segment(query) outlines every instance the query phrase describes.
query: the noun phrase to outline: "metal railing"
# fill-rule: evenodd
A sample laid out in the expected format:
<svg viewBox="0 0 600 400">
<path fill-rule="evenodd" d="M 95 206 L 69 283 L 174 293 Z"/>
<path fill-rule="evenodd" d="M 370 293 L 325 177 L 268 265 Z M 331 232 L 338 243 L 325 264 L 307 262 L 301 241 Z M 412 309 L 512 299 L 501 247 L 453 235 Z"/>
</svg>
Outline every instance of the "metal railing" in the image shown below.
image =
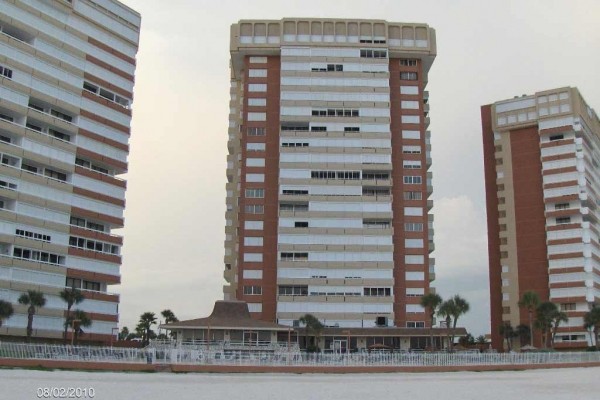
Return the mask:
<svg viewBox="0 0 600 400">
<path fill-rule="evenodd" d="M 368 352 L 344 354 L 303 353 L 295 348 L 285 351 L 287 345 L 280 345 L 276 351 L 255 346 L 246 346 L 236 349 L 225 346 L 214 348 L 203 345 L 168 347 L 164 345 L 142 349 L 107 347 L 95 347 L 31 344 L 0 342 L 0 358 L 59 360 L 98 362 L 206 365 L 267 365 L 279 366 L 283 365 L 298 366 L 398 366 L 414 367 L 435 366 L 480 366 L 600 363 L 600 352 L 541 352 L 519 353 L 482 353 L 474 352 L 452 353 L 430 353 L 418 352 L 380 353 Z"/>
</svg>

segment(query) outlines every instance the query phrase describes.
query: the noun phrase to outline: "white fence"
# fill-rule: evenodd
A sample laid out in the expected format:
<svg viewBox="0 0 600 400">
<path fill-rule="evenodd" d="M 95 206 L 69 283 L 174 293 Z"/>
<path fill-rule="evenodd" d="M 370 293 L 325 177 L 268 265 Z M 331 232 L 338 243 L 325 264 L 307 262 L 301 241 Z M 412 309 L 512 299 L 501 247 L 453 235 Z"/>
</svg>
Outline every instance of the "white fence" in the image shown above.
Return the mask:
<svg viewBox="0 0 600 400">
<path fill-rule="evenodd" d="M 456 366 L 562 364 L 600 362 L 600 352 L 546 352 L 524 353 L 479 353 L 475 352 L 455 353 L 391 353 L 309 354 L 296 351 L 284 352 L 265 351 L 250 347 L 240 350 L 204 349 L 192 349 L 183 347 L 158 349 L 154 348 L 139 349 L 127 348 L 70 346 L 0 342 L 0 358 L 61 360 L 101 362 L 172 364 L 205 365 L 255 365 L 330 366 Z"/>
</svg>

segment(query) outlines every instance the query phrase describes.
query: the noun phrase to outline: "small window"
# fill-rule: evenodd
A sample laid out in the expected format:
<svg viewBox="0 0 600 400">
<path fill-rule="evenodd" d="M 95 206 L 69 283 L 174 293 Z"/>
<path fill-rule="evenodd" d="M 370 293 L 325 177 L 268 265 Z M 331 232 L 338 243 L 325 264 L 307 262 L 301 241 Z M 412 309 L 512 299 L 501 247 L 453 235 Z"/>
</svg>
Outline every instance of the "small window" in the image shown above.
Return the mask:
<svg viewBox="0 0 600 400">
<path fill-rule="evenodd" d="M 569 224 L 571 221 L 571 217 L 560 217 L 556 218 L 556 223 L 557 225 L 564 224 Z"/>
<path fill-rule="evenodd" d="M 418 80 L 418 76 L 417 72 L 401 72 L 400 75 L 400 79 L 403 80 L 407 80 L 414 81 Z"/>
<path fill-rule="evenodd" d="M 305 221 L 296 221 L 294 226 L 296 227 L 294 228 L 308 228 L 309 226 L 309 222 Z"/>
<path fill-rule="evenodd" d="M 550 136 L 549 139 L 551 141 L 555 141 L 564 139 L 564 135 L 560 134 L 562 135 L 558 135 Z"/>
</svg>

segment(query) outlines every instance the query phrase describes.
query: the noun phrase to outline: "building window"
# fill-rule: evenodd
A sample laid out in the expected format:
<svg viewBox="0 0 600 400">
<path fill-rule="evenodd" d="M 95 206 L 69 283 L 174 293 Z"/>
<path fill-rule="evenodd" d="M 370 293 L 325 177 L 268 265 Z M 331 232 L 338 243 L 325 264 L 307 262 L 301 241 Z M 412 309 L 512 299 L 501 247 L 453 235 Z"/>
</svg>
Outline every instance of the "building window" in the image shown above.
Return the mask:
<svg viewBox="0 0 600 400">
<path fill-rule="evenodd" d="M 71 278 L 67 277 L 66 280 L 66 287 L 75 288 L 80 289 L 81 287 L 82 282 L 81 279 Z"/>
<path fill-rule="evenodd" d="M 281 146 L 284 147 L 294 147 L 292 148 L 299 147 L 309 147 L 309 143 L 307 142 L 282 142 Z"/>
<path fill-rule="evenodd" d="M 364 180 L 389 180 L 389 173 L 387 172 L 364 172 L 362 176 L 363 181 Z"/>
<path fill-rule="evenodd" d="M 244 240 L 244 246 L 251 247 L 258 247 L 263 246 L 263 237 L 245 237 Z"/>
<path fill-rule="evenodd" d="M 400 65 L 403 66 L 417 66 L 417 60 L 415 59 L 400 59 Z"/>
<path fill-rule="evenodd" d="M 308 286 L 306 285 L 301 285 L 289 286 L 285 285 L 287 286 L 279 286 L 278 289 L 278 294 L 282 296 L 308 296 Z"/>
<path fill-rule="evenodd" d="M 51 178 L 65 182 L 66 182 L 67 178 L 67 175 L 48 168 L 47 167 L 44 171 L 44 175 Z"/>
<path fill-rule="evenodd" d="M 570 208 L 570 204 L 568 203 L 558 203 L 556 204 L 555 205 L 555 210 L 565 210 Z"/>
<path fill-rule="evenodd" d="M 551 141 L 555 141 L 564 139 L 564 135 L 560 134 L 562 135 L 558 135 L 550 136 L 549 139 Z"/>
<path fill-rule="evenodd" d="M 260 183 L 264 182 L 265 177 L 264 174 L 254 173 L 249 173 L 247 174 L 246 175 L 246 182 L 256 183 Z"/>
<path fill-rule="evenodd" d="M 406 169 L 421 169 L 421 162 L 419 161 L 413 161 L 409 160 L 403 162 L 403 168 Z"/>
<path fill-rule="evenodd" d="M 400 79 L 403 80 L 407 80 L 414 81 L 418 80 L 418 76 L 417 72 L 401 72 L 400 75 Z"/>
<path fill-rule="evenodd" d="M 84 80 L 83 85 L 83 89 L 87 91 L 95 94 L 103 98 L 119 105 L 125 108 L 129 108 L 129 100 L 118 95 L 104 88 L 91 83 Z"/>
<path fill-rule="evenodd" d="M 70 224 L 73 225 L 81 227 L 85 227 L 86 226 L 86 222 L 85 219 L 80 218 L 71 216 L 70 219 Z"/>
<path fill-rule="evenodd" d="M 421 147 L 419 146 L 404 146 L 402 147 L 403 151 L 403 154 L 421 154 Z"/>
<path fill-rule="evenodd" d="M 308 228 L 309 226 L 309 222 L 307 221 L 297 221 L 294 223 L 294 227 L 297 228 Z"/>
<path fill-rule="evenodd" d="M 326 67 L 312 67 L 311 70 L 313 72 L 339 72 L 343 71 L 343 64 L 327 64 Z"/>
<path fill-rule="evenodd" d="M 308 195 L 310 191 L 306 190 L 295 190 L 285 189 L 281 191 L 283 195 Z"/>
<path fill-rule="evenodd" d="M 404 176 L 403 179 L 405 184 L 421 184 L 422 182 L 422 177 L 420 176 Z"/>
<path fill-rule="evenodd" d="M 50 242 L 51 240 L 51 236 L 33 232 L 20 229 L 16 229 L 15 233 L 17 237 L 18 236 L 46 242 Z"/>
<path fill-rule="evenodd" d="M 248 204 L 250 205 L 245 205 L 245 213 L 252 214 L 264 214 L 264 205 L 254 204 Z"/>
<path fill-rule="evenodd" d="M 119 253 L 119 246 L 112 244 L 103 242 L 74 236 L 70 236 L 69 241 L 69 246 L 91 251 L 99 252 L 107 254 L 118 255 Z"/>
<path fill-rule="evenodd" d="M 387 58 L 387 52 L 388 51 L 384 50 L 360 49 L 360 57 L 363 58 Z"/>
<path fill-rule="evenodd" d="M 560 217 L 556 218 L 556 223 L 557 225 L 564 224 L 569 224 L 571 221 L 571 217 Z"/>
<path fill-rule="evenodd" d="M 265 143 L 247 143 L 246 146 L 247 151 L 251 152 L 260 151 L 265 151 L 266 145 Z"/>
<path fill-rule="evenodd" d="M 308 203 L 281 203 L 279 209 L 281 211 L 301 212 L 308 211 L 309 209 Z"/>
<path fill-rule="evenodd" d="M 363 228 L 370 229 L 389 229 L 391 225 L 390 221 L 367 220 L 366 220 L 363 220 Z"/>
<path fill-rule="evenodd" d="M 312 110 L 311 114 L 312 116 L 327 117 L 359 117 L 359 109 L 315 109 L 317 110 Z"/>
<path fill-rule="evenodd" d="M 267 90 L 267 85 L 265 84 L 248 84 L 248 91 L 251 92 L 266 92 Z"/>
<path fill-rule="evenodd" d="M 405 227 L 405 231 L 410 232 L 422 232 L 424 227 L 423 223 L 405 223 L 404 226 Z"/>
<path fill-rule="evenodd" d="M 360 180 L 360 171 L 311 171 L 311 179 L 327 179 L 348 180 Z"/>
<path fill-rule="evenodd" d="M 251 56 L 249 59 L 249 63 L 254 63 L 258 64 L 259 63 L 263 63 L 261 64 L 267 63 L 267 57 L 261 56 Z"/>
<path fill-rule="evenodd" d="M 264 198 L 264 189 L 260 188 L 257 188 L 253 189 L 246 189 L 245 192 L 245 197 L 248 198 Z"/>
<path fill-rule="evenodd" d="M 380 288 L 364 287 L 363 292 L 364 296 L 377 297 L 387 297 L 391 296 L 391 288 Z"/>
<path fill-rule="evenodd" d="M 561 303 L 561 311 L 576 311 L 576 303 Z"/>
<path fill-rule="evenodd" d="M 244 286 L 243 290 L 243 294 L 246 295 L 261 295 L 262 293 L 262 287 L 257 285 L 250 285 L 248 286 Z"/>
<path fill-rule="evenodd" d="M 264 127 L 251 127 L 247 128 L 247 135 L 250 136 L 265 136 L 266 132 L 266 128 Z"/>
<path fill-rule="evenodd" d="M 96 291 L 100 291 L 100 284 L 99 282 L 85 281 L 84 279 L 83 284 L 83 289 L 86 290 Z"/>
<path fill-rule="evenodd" d="M 281 254 L 280 252 L 280 257 L 281 261 L 308 261 L 308 252 L 282 252 Z"/>
<path fill-rule="evenodd" d="M 422 200 L 422 192 L 412 191 L 408 191 L 404 192 L 404 200 Z"/>
<path fill-rule="evenodd" d="M 406 323 L 406 327 L 409 328 L 425 328 L 425 322 L 423 321 L 407 321 Z"/>
<path fill-rule="evenodd" d="M 58 139 L 69 142 L 71 138 L 70 135 L 66 134 L 63 133 L 50 128 L 48 130 L 48 134 Z"/>
<path fill-rule="evenodd" d="M 3 76 L 7 78 L 12 79 L 13 70 L 10 69 L 6 67 L 4 67 L 0 65 L 0 76 Z"/>
<path fill-rule="evenodd" d="M 249 69 L 249 77 L 267 77 L 267 69 Z"/>
<path fill-rule="evenodd" d="M 17 185 L 13 183 L 7 182 L 3 180 L 0 180 L 0 187 L 5 188 L 12 190 L 17 190 Z"/>
<path fill-rule="evenodd" d="M 312 131 L 310 132 L 325 132 L 327 131 L 327 127 L 325 126 L 311 126 L 310 130 Z"/>
<path fill-rule="evenodd" d="M 27 249 L 23 248 L 15 247 L 13 250 L 13 257 L 27 260 L 31 260 L 37 262 L 59 265 L 64 265 L 65 257 L 57 254 L 34 250 Z"/>
</svg>

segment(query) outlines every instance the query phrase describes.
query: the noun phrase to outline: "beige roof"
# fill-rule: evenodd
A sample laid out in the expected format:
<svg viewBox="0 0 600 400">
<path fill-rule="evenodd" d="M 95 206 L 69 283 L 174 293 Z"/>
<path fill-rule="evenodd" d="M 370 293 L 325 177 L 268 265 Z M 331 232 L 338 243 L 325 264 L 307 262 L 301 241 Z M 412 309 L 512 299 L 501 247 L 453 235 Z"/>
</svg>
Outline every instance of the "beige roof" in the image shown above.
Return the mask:
<svg viewBox="0 0 600 400">
<path fill-rule="evenodd" d="M 250 314 L 246 303 L 241 301 L 216 301 L 211 315 L 207 317 L 176 322 L 160 325 L 160 328 L 169 330 L 182 329 L 249 329 L 279 331 L 287 331 L 290 327 L 270 322 L 253 319 Z"/>
</svg>

